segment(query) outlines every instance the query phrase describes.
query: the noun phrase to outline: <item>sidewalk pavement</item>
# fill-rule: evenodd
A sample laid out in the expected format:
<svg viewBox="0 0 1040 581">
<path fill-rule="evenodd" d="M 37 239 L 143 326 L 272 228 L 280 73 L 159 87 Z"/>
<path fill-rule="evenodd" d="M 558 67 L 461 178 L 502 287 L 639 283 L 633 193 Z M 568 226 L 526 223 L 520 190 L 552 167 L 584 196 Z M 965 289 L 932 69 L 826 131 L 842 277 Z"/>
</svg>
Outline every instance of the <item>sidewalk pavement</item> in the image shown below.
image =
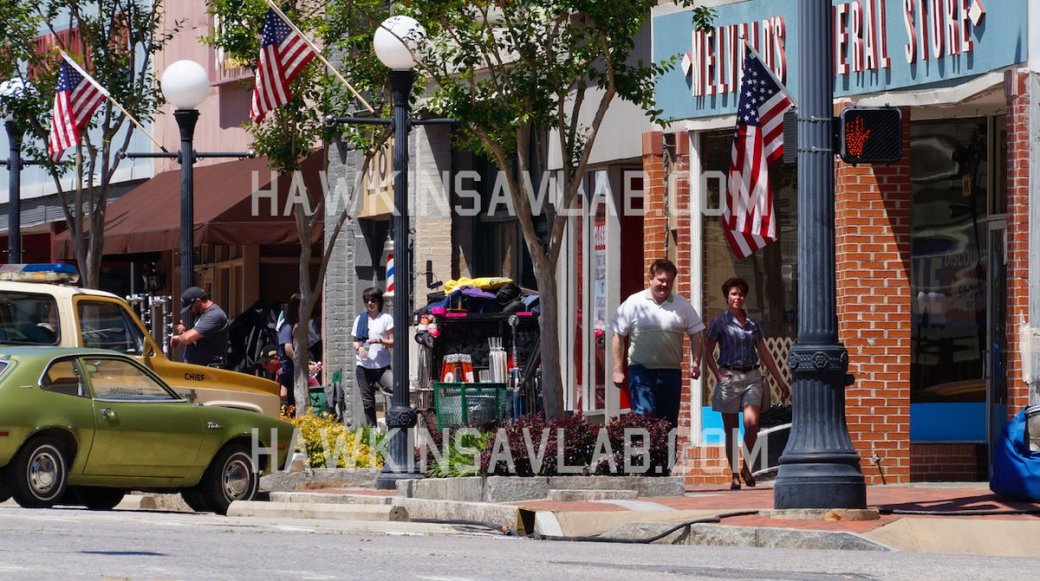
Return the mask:
<svg viewBox="0 0 1040 581">
<path fill-rule="evenodd" d="M 271 492 L 270 502 L 234 503 L 231 514 L 304 517 L 304 504 L 311 518 L 352 518 L 342 504 L 385 505 L 380 513 L 390 520 L 480 521 L 535 538 L 570 540 L 593 540 L 589 537 L 639 539 L 661 536 L 656 542 L 741 546 L 923 552 L 1001 556 L 1040 556 L 1040 503 L 1004 501 L 990 492 L 984 483 L 932 484 L 867 486 L 868 511 L 773 511 L 772 483 L 760 482 L 759 487 L 734 491 L 714 486 L 689 487 L 683 496 L 633 498 L 585 490 L 593 500 L 529 500 L 501 503 L 471 502 L 409 498 L 364 486 L 310 489 L 300 492 Z M 339 505 L 338 509 L 326 511 L 312 505 Z M 675 525 L 700 520 L 715 521 L 681 527 Z M 874 520 L 854 520 L 875 515 Z M 364 514 L 373 515 L 371 506 Z"/>
</svg>

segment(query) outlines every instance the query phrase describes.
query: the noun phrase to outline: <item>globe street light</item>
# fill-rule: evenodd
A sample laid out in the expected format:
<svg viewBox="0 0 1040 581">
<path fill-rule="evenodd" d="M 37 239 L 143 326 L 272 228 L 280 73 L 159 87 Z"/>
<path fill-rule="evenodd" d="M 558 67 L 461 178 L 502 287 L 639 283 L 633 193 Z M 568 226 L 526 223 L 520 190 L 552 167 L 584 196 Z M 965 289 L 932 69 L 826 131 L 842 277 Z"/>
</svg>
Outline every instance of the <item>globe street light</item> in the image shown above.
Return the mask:
<svg viewBox="0 0 1040 581">
<path fill-rule="evenodd" d="M 193 285 L 193 234 L 194 230 L 193 207 L 193 168 L 196 157 L 193 148 L 193 133 L 200 113 L 196 108 L 209 93 L 209 77 L 204 68 L 196 62 L 188 60 L 181 60 L 173 63 L 165 71 L 161 79 L 161 88 L 166 100 L 176 107 L 174 115 L 180 131 L 181 147 L 178 159 L 181 166 L 181 235 L 180 244 L 181 292 Z"/>
<path fill-rule="evenodd" d="M 400 246 L 394 258 L 394 277 L 396 281 L 392 311 L 394 346 L 392 360 L 394 383 L 390 409 L 386 412 L 386 422 L 389 432 L 386 463 L 376 482 L 378 488 L 394 489 L 397 481 L 423 478 L 416 469 L 409 436 L 417 421 L 416 413 L 410 404 L 408 337 L 411 307 L 411 259 L 409 255 L 408 174 L 408 132 L 415 125 L 441 125 L 455 123 L 452 119 L 410 119 L 410 93 L 416 77 L 412 69 L 417 63 L 415 57 L 419 43 L 425 38 L 425 29 L 414 19 L 400 14 L 386 19 L 374 33 L 373 47 L 379 60 L 390 69 L 389 80 L 393 96 L 394 112 L 391 120 L 362 117 L 327 117 L 326 122 L 368 125 L 390 125 L 393 129 L 394 208 L 393 231 L 394 246 Z"/>
<path fill-rule="evenodd" d="M 23 164 L 21 157 L 21 146 L 25 127 L 15 119 L 13 102 L 28 96 L 36 90 L 32 84 L 19 78 L 12 78 L 0 84 L 0 98 L 3 102 L 3 108 L 5 116 L 5 127 L 9 141 L 9 158 L 4 162 L 0 162 L 8 166 L 9 172 L 8 234 L 9 244 L 8 263 L 18 263 L 22 262 L 20 220 L 20 174 Z"/>
<path fill-rule="evenodd" d="M 376 31 L 373 42 L 375 52 L 380 61 L 390 69 L 389 79 L 393 96 L 393 132 L 394 204 L 396 212 L 393 219 L 394 241 L 400 241 L 402 248 L 407 248 L 409 229 L 408 200 L 408 134 L 411 127 L 410 112 L 410 94 L 416 76 L 412 69 L 416 63 L 413 54 L 415 40 L 426 34 L 420 23 L 409 17 L 399 15 L 388 18 Z M 397 480 L 418 478 L 410 445 L 409 432 L 416 424 L 416 411 L 410 406 L 409 380 L 409 330 L 411 295 L 410 257 L 405 253 L 395 259 L 395 280 L 398 281 L 392 308 L 394 322 L 392 364 L 394 383 L 390 407 L 386 414 L 386 422 L 390 435 L 388 450 L 390 460 L 377 478 L 377 488 L 395 489 Z"/>
<path fill-rule="evenodd" d="M 196 108 L 208 95 L 210 86 L 208 72 L 195 61 L 181 60 L 173 63 L 165 70 L 160 82 L 163 93 L 167 101 L 176 107 L 174 115 L 180 131 L 181 147 L 179 153 L 170 153 L 164 147 L 162 152 L 130 153 L 120 150 L 120 156 L 131 158 L 162 158 L 177 159 L 181 166 L 181 235 L 180 242 L 181 292 L 194 285 L 193 278 L 194 219 L 193 212 L 194 185 L 193 180 L 193 165 L 198 158 L 254 158 L 254 152 L 194 152 L 193 147 L 193 133 L 199 114 Z"/>
</svg>

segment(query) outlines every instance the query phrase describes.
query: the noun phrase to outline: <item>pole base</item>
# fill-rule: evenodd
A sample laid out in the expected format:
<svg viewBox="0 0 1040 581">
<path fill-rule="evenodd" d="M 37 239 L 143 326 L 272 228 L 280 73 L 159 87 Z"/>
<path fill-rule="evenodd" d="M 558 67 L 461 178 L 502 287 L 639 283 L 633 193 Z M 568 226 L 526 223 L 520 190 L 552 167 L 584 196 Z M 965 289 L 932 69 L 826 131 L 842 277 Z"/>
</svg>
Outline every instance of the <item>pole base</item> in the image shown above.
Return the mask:
<svg viewBox="0 0 1040 581">
<path fill-rule="evenodd" d="M 397 490 L 397 482 L 402 481 L 423 479 L 424 475 L 417 472 L 393 472 L 385 469 L 378 474 L 375 484 L 377 489 L 384 490 Z"/>
<path fill-rule="evenodd" d="M 857 468 L 843 464 L 799 464 L 785 465 L 781 463 L 780 469 L 774 484 L 774 509 L 866 509 L 866 486 L 864 478 Z"/>
</svg>

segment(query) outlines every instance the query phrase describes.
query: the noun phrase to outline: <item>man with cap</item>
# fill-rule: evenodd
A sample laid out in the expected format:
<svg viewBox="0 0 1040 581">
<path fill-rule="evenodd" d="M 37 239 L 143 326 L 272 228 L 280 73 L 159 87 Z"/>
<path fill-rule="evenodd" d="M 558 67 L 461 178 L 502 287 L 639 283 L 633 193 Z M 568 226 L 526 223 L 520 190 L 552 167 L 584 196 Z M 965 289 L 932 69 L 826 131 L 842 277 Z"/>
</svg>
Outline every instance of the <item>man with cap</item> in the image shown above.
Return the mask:
<svg viewBox="0 0 1040 581">
<path fill-rule="evenodd" d="M 186 363 L 216 367 L 223 367 L 228 349 L 228 337 L 230 325 L 226 314 L 217 304 L 213 302 L 205 291 L 198 287 L 190 287 L 181 294 L 182 311 L 190 320 L 190 326 L 186 325 L 183 320 L 176 325 L 176 334 L 171 337 L 170 343 L 173 348 L 180 346 L 184 347 L 182 360 Z"/>
</svg>

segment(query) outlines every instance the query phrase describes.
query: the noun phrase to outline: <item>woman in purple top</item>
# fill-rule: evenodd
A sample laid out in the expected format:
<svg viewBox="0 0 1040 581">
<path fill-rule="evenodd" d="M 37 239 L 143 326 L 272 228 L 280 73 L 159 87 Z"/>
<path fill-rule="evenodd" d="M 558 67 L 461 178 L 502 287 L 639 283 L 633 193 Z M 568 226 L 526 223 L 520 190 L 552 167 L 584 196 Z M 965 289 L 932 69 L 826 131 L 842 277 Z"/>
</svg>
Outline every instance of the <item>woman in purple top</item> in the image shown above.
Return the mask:
<svg viewBox="0 0 1040 581">
<path fill-rule="evenodd" d="M 730 489 L 737 490 L 741 489 L 741 477 L 749 488 L 756 484 L 745 458 L 739 473 L 736 467 L 735 437 L 738 430 L 738 414 L 743 410 L 745 454 L 755 450 L 759 426 L 759 412 L 764 390 L 768 388 L 764 383 L 758 364 L 763 361 L 780 387 L 784 401 L 792 394 L 764 342 L 765 334 L 761 323 L 747 314 L 743 307 L 749 288 L 747 282 L 740 278 L 729 278 L 721 287 L 729 309 L 712 320 L 708 329 L 703 359 L 716 379 L 716 385 L 712 399 L 712 408 L 722 414 L 725 433 L 725 450 L 732 477 Z M 713 357 L 716 344 L 720 351 L 718 361 Z"/>
</svg>

